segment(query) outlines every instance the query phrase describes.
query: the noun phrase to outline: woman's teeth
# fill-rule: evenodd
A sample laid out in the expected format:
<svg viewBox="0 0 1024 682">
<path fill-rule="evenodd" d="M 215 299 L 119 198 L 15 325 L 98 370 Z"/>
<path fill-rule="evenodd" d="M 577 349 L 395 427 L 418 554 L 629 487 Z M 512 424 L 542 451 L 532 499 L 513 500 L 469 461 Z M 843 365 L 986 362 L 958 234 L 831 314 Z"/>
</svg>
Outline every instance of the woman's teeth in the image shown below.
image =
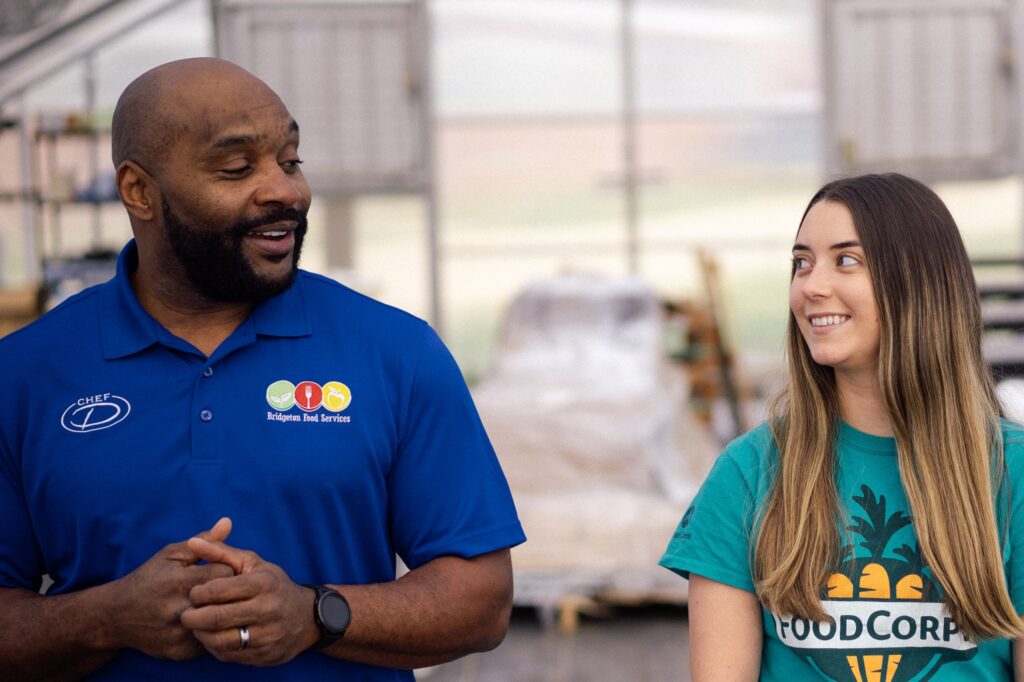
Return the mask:
<svg viewBox="0 0 1024 682">
<path fill-rule="evenodd" d="M 812 326 L 819 327 L 838 325 L 849 319 L 849 316 L 835 315 L 828 315 L 830 316 L 815 317 L 810 320 Z"/>
</svg>

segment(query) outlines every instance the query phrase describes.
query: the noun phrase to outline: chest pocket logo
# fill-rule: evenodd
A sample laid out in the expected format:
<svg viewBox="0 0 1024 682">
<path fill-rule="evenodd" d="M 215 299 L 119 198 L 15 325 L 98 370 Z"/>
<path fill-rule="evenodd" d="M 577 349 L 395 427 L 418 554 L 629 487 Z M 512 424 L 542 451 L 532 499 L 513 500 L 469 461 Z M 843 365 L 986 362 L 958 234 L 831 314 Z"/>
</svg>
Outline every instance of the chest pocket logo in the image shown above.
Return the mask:
<svg viewBox="0 0 1024 682">
<path fill-rule="evenodd" d="M 75 433 L 84 433 L 109 428 L 127 419 L 132 407 L 126 398 L 108 393 L 80 398 L 67 407 L 61 416 L 61 425 L 65 430 Z"/>
</svg>

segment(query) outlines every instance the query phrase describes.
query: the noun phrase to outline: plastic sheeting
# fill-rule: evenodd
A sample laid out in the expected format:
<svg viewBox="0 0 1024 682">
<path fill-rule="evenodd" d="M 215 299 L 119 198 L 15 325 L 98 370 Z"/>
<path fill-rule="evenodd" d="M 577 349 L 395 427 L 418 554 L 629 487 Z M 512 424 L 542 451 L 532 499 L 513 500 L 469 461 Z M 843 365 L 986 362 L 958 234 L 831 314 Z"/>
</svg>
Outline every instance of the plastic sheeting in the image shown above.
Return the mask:
<svg viewBox="0 0 1024 682">
<path fill-rule="evenodd" d="M 617 591 L 640 595 L 671 590 L 685 595 L 684 582 L 655 564 L 718 451 L 707 428 L 694 419 L 687 402 L 689 388 L 683 369 L 666 361 L 663 346 L 664 324 L 660 306 L 653 290 L 641 280 L 569 275 L 532 284 L 510 305 L 492 372 L 474 389 L 474 398 L 514 493 L 529 542 L 513 551 L 518 603 L 539 603 L 562 596 Z"/>
<path fill-rule="evenodd" d="M 997 397 L 1004 411 L 1006 418 L 1018 423 L 1024 424 L 1024 379 L 1020 378 L 1009 378 L 999 382 L 996 386 L 996 391 Z"/>
</svg>

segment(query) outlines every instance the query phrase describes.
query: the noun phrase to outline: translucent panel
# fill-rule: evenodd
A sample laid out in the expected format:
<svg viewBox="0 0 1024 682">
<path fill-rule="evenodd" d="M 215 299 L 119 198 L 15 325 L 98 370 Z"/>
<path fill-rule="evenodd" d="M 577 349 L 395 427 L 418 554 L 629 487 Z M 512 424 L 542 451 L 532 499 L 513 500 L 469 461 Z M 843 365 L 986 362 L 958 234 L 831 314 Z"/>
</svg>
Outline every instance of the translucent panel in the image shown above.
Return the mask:
<svg viewBox="0 0 1024 682">
<path fill-rule="evenodd" d="M 929 180 L 995 177 L 1011 172 L 1016 148 L 1011 112 L 1016 110 L 1005 59 L 1011 44 L 1006 26 L 1011 18 L 1010 5 L 1004 0 L 903 0 L 885 3 L 874 0 L 834 0 L 827 5 L 828 108 L 834 134 L 829 142 L 833 156 L 831 173 L 852 173 L 882 169 L 898 169 Z"/>
<path fill-rule="evenodd" d="M 409 191 L 422 187 L 425 176 L 421 137 L 427 67 L 423 43 L 425 26 L 421 15 L 410 4 L 357 4 L 268 6 L 226 3 L 219 5 L 219 54 L 246 67 L 267 82 L 281 97 L 300 124 L 303 139 L 316 141 L 303 146 L 304 172 L 315 190 L 327 193 L 352 193 L 364 191 Z"/>
</svg>

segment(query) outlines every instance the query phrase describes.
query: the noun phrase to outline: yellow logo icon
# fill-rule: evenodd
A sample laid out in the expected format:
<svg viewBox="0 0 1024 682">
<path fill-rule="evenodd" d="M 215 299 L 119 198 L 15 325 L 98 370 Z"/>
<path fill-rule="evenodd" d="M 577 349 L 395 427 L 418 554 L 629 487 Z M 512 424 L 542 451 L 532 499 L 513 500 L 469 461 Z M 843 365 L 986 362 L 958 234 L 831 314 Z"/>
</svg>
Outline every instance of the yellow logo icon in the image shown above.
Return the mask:
<svg viewBox="0 0 1024 682">
<path fill-rule="evenodd" d="M 322 388 L 323 392 L 322 406 L 332 412 L 340 412 L 346 409 L 350 404 L 352 399 L 350 390 L 345 384 L 336 381 L 332 381 L 324 384 Z"/>
</svg>

